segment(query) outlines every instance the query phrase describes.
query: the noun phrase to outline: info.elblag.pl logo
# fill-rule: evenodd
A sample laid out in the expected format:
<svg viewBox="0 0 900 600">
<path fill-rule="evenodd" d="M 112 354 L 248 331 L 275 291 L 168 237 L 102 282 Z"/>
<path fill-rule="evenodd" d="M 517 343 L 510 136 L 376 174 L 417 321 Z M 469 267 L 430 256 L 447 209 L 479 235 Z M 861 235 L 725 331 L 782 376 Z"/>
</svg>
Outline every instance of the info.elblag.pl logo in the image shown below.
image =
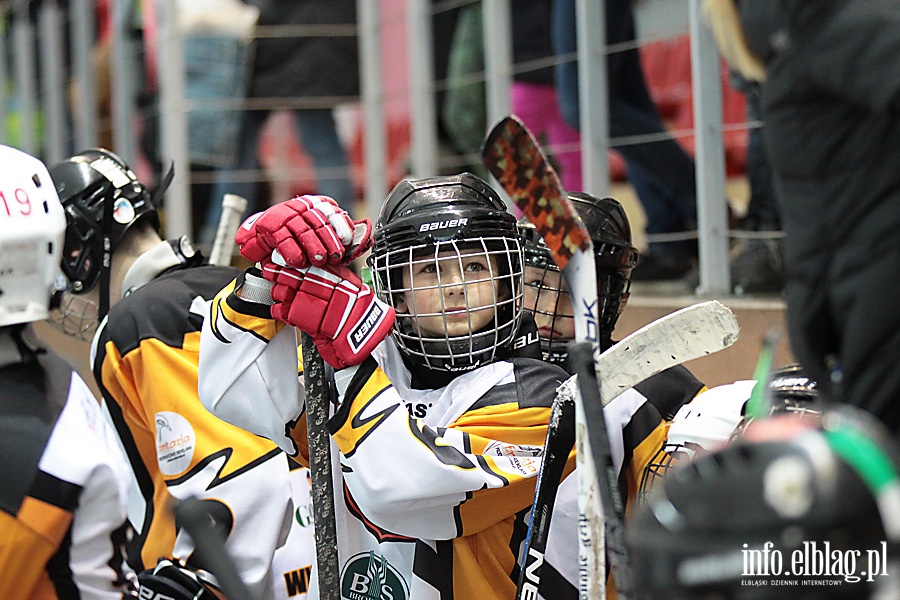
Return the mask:
<svg viewBox="0 0 900 600">
<path fill-rule="evenodd" d="M 804 541 L 801 546 L 787 554 L 775 548 L 773 542 L 765 542 L 761 548 L 750 548 L 748 544 L 743 544 L 743 577 L 763 579 L 742 579 L 743 585 L 840 585 L 845 582 L 854 583 L 864 580 L 872 583 L 876 577 L 887 576 L 887 543 L 882 541 L 880 547 L 866 550 L 841 550 L 832 548 L 830 542 L 821 543 Z"/>
</svg>

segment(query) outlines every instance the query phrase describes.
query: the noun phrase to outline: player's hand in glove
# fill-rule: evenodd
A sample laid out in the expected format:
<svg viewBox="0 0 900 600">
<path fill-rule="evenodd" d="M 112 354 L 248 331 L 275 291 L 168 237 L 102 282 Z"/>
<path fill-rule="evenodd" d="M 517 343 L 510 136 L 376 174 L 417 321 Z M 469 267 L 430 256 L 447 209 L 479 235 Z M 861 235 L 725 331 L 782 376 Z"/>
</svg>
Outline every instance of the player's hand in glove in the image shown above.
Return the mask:
<svg viewBox="0 0 900 600">
<path fill-rule="evenodd" d="M 326 269 L 314 267 L 304 270 L 298 270 L 269 261 L 263 264 L 265 278 L 275 281 L 271 293 L 274 303 L 271 310 L 273 318 L 287 323 L 311 335 L 324 360 L 337 369 L 360 364 L 390 332 L 395 318 L 394 309 L 376 298 L 372 289 L 361 281 L 357 275 L 343 265 L 330 266 Z"/>
<path fill-rule="evenodd" d="M 174 559 L 160 558 L 154 569 L 144 570 L 137 575 L 140 599 L 153 600 L 160 598 L 170 598 L 174 600 L 226 600 L 226 596 L 218 589 L 214 579 L 211 575 L 203 571 L 196 571 L 183 566 Z"/>
<path fill-rule="evenodd" d="M 300 269 L 313 265 L 318 266 L 329 264 L 349 263 L 369 249 L 371 242 L 372 223 L 367 219 L 355 221 L 332 199 L 326 196 L 305 195 L 280 203 L 250 217 L 243 222 L 235 236 L 241 255 L 248 260 L 255 263 L 266 260 L 275 249 L 282 255 L 288 265 Z"/>
</svg>

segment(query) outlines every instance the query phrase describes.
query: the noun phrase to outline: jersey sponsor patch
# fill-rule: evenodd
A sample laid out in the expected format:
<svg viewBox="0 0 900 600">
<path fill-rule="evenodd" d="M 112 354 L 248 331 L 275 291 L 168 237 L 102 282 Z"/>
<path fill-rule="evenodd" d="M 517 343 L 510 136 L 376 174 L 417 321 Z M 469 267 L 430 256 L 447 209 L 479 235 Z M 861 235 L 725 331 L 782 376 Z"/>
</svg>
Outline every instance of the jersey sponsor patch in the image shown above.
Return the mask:
<svg viewBox="0 0 900 600">
<path fill-rule="evenodd" d="M 409 596 L 409 586 L 398 570 L 389 563 L 384 557 L 377 555 L 373 552 L 365 552 L 352 556 L 344 566 L 341 576 L 340 588 L 342 600 L 407 600 Z"/>
<path fill-rule="evenodd" d="M 190 466 L 196 444 L 196 436 L 193 428 L 187 419 L 175 412 L 163 411 L 155 414 L 157 449 L 157 458 L 160 471 L 165 475 L 173 476 L 182 473 Z"/>
<path fill-rule="evenodd" d="M 516 475 L 529 476 L 536 475 L 540 467 L 540 460 L 535 460 L 543 455 L 543 448 L 538 446 L 525 446 L 493 441 L 485 449 L 482 455 L 506 459 L 505 461 L 497 461 L 497 467 L 510 466 L 509 470 L 503 469 L 507 472 Z"/>
</svg>

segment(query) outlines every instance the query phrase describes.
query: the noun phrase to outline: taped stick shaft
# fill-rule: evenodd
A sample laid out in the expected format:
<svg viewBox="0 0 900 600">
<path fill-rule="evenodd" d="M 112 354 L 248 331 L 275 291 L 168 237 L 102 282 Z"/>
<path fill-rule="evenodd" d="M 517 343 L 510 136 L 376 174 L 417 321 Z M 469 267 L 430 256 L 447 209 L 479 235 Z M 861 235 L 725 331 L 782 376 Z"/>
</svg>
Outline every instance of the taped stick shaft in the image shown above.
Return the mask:
<svg viewBox="0 0 900 600">
<path fill-rule="evenodd" d="M 325 368 L 325 364 L 310 335 L 302 333 L 303 370 L 308 442 L 311 478 L 311 492 L 313 507 L 319 599 L 324 600 L 341 600 L 340 590 L 335 513 L 334 488 L 331 455 L 331 441 L 325 425 L 329 417 L 328 375 Z"/>
</svg>

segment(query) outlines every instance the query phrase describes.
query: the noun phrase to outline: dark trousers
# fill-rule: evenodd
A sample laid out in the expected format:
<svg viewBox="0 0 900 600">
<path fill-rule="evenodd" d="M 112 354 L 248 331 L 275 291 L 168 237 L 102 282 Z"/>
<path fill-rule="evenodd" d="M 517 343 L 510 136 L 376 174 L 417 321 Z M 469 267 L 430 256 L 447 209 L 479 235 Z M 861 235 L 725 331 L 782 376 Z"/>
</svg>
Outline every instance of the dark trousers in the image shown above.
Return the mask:
<svg viewBox="0 0 900 600">
<path fill-rule="evenodd" d="M 629 178 L 647 215 L 647 234 L 676 232 L 696 228 L 696 185 L 694 161 L 670 135 L 658 141 L 635 144 L 612 144 L 625 158 Z M 629 49 L 608 55 L 610 138 L 650 134 L 657 135 L 668 132 L 647 89 L 637 49 Z M 554 0 L 552 27 L 554 49 L 557 54 L 568 54 L 576 51 L 575 0 Z M 555 78 L 563 117 L 575 127 L 579 127 L 577 62 L 570 61 L 557 64 Z M 634 20 L 630 0 L 606 0 L 607 45 L 635 40 Z M 649 250 L 681 258 L 696 253 L 696 241 L 651 244 Z"/>
</svg>

